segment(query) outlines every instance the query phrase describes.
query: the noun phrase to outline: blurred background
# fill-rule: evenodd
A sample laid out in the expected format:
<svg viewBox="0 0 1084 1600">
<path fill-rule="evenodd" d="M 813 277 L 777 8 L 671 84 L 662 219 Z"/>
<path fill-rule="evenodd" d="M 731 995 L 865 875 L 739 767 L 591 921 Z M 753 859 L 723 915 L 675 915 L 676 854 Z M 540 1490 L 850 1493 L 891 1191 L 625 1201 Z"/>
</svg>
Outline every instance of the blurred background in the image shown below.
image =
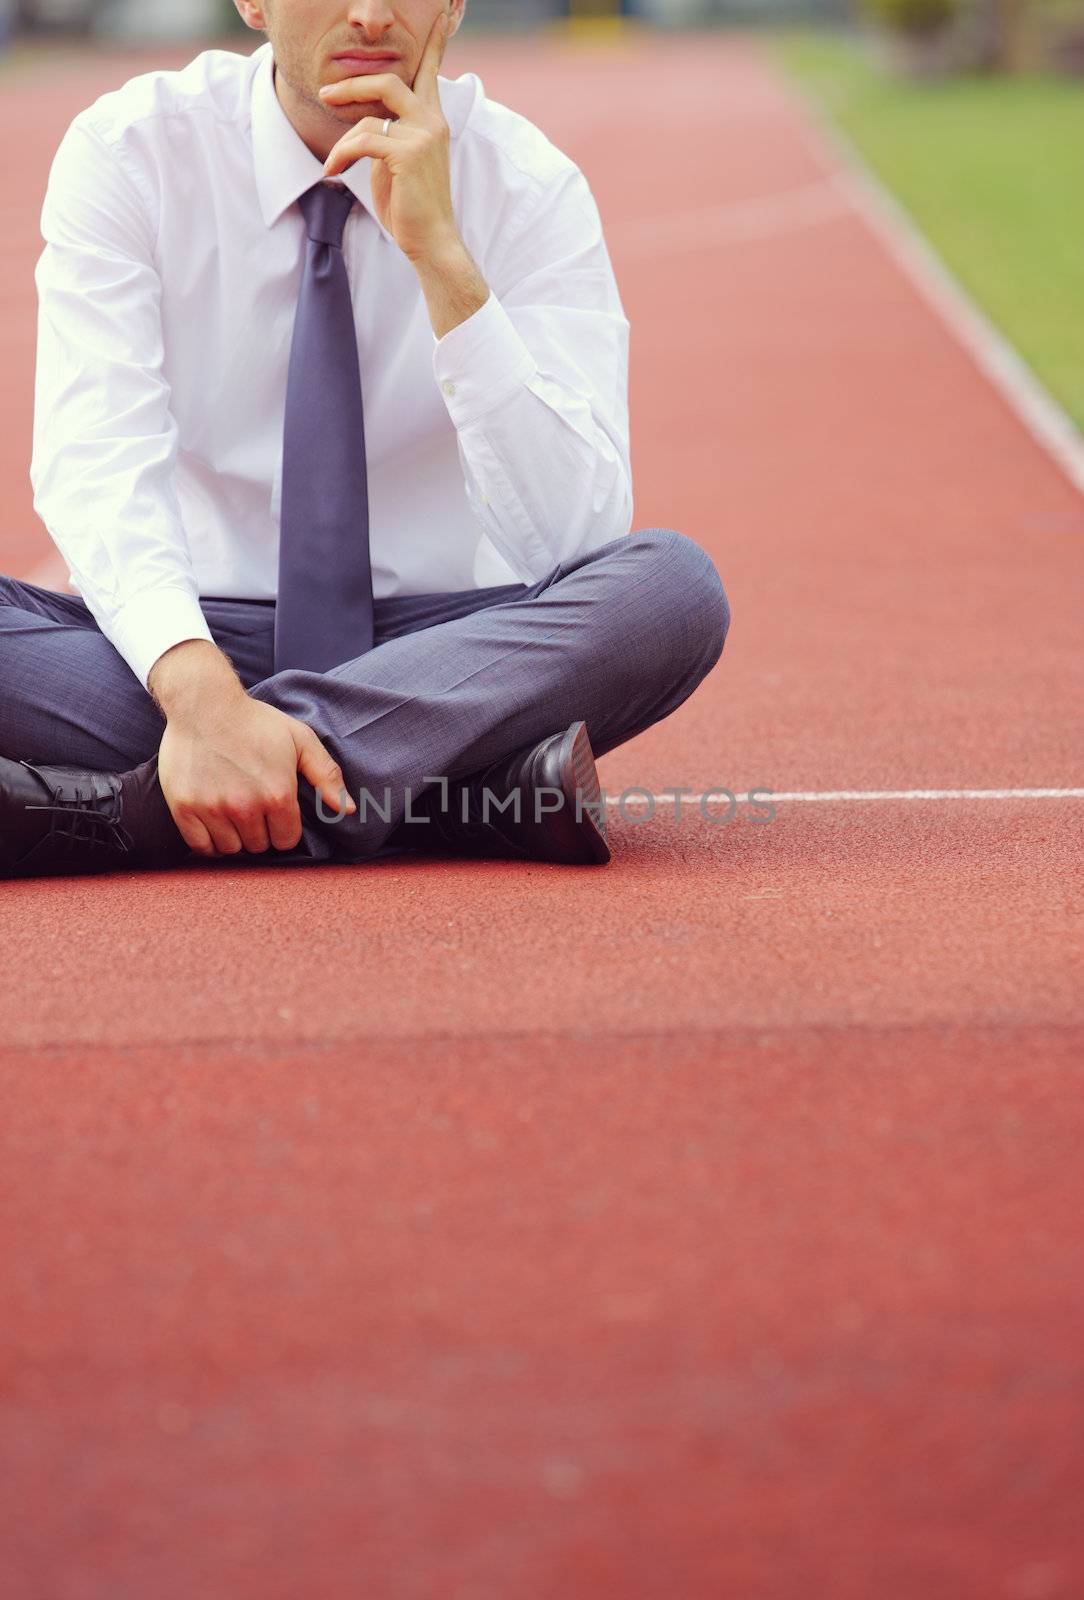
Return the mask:
<svg viewBox="0 0 1084 1600">
<path fill-rule="evenodd" d="M 653 36 L 729 31 L 753 42 L 785 80 L 833 125 L 903 205 L 957 278 L 1024 358 L 1077 427 L 1084 423 L 1084 0 L 470 0 L 460 42 L 567 35 L 597 48 L 597 70 L 620 74 L 631 49 Z M 263 37 L 244 27 L 232 0 L 0 0 L 0 94 L 19 77 L 78 56 L 85 67 L 88 47 L 103 67 L 113 59 L 119 79 L 157 65 L 173 67 L 210 45 L 251 53 Z"/>
<path fill-rule="evenodd" d="M 864 21 L 875 23 L 900 46 L 898 53 L 919 68 L 952 65 L 958 68 L 1017 69 L 1040 62 L 1084 74 L 1084 0 L 470 0 L 466 25 L 473 29 L 526 31 L 560 21 L 589 24 L 612 19 L 660 28 L 779 25 L 796 21 L 854 26 Z M 0 36 L 5 44 L 56 33 L 137 41 L 197 39 L 246 31 L 231 0 L 0 0 Z"/>
</svg>

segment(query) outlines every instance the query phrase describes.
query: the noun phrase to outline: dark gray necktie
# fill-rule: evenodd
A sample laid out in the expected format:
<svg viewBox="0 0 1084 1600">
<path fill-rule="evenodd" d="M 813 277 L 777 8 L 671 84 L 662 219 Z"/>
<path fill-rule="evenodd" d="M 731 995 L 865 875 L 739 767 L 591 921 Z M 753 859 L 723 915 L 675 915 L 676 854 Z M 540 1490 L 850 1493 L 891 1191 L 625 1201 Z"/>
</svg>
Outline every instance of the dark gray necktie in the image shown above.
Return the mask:
<svg viewBox="0 0 1084 1600">
<path fill-rule="evenodd" d="M 369 546 L 369 516 L 363 408 L 356 332 L 342 244 L 343 229 L 356 197 L 343 185 L 322 180 L 298 198 L 309 236 L 291 346 L 284 423 L 278 588 L 275 616 L 274 667 L 326 671 L 373 648 L 373 603 Z"/>
</svg>

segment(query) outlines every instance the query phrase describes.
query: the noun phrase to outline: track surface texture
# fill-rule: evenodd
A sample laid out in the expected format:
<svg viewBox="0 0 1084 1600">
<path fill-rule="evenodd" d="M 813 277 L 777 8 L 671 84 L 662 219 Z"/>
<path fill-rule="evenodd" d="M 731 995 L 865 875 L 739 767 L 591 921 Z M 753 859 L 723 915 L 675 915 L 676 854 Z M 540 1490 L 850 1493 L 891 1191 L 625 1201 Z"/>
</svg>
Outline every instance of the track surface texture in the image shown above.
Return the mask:
<svg viewBox="0 0 1084 1600">
<path fill-rule="evenodd" d="M 861 214 L 835 187 L 828 147 L 750 36 L 631 38 L 608 51 L 551 40 L 457 40 L 445 72 L 479 71 L 490 94 L 526 113 L 582 165 L 599 201 L 632 331 L 636 526 L 674 526 L 706 545 L 722 573 L 735 619 L 722 662 L 676 715 L 599 763 L 605 789 L 777 791 L 775 820 L 611 807 L 609 868 L 393 858 L 367 866 L 267 872 L 213 862 L 179 872 L 0 884 L 4 1390 L 0 1450 L 4 1592 L 21 1600 L 873 1600 L 1072 1600 L 1084 1592 L 1084 1229 L 1079 796 L 902 798 L 910 790 L 1080 789 L 1084 502 Z M 2 570 L 30 577 L 50 552 L 29 494 L 37 224 L 50 155 L 74 112 L 137 71 L 186 61 L 196 50 L 52 58 L 0 82 L 8 194 L 2 264 Z"/>
</svg>

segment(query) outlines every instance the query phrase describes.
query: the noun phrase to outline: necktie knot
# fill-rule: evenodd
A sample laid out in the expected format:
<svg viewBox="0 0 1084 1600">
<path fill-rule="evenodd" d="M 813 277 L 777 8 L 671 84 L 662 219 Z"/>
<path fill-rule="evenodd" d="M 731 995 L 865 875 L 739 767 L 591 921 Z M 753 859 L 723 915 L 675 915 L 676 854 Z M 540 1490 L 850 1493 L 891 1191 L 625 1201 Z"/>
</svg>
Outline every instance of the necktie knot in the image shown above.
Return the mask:
<svg viewBox="0 0 1084 1600">
<path fill-rule="evenodd" d="M 304 217 L 309 238 L 315 242 L 322 242 L 341 249 L 345 224 L 356 198 L 350 189 L 342 184 L 321 180 L 300 196 L 298 202 Z"/>
</svg>

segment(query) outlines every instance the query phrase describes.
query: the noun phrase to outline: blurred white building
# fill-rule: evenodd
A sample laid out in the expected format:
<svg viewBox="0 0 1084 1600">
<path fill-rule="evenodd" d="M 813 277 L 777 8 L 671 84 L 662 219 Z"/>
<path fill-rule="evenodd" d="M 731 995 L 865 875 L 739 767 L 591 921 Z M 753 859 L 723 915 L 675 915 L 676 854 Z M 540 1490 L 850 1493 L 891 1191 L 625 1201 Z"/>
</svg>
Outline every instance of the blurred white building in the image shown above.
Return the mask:
<svg viewBox="0 0 1084 1600">
<path fill-rule="evenodd" d="M 104 0 L 96 9 L 92 32 L 103 37 L 134 38 L 149 40 L 196 40 L 221 34 L 225 28 L 223 8 L 219 0 Z"/>
<path fill-rule="evenodd" d="M 0 44 L 15 31 L 81 34 L 122 41 L 199 41 L 235 33 L 251 48 L 253 44 L 230 0 L 0 0 Z M 789 17 L 844 17 L 850 14 L 855 0 L 608 0 L 612 7 L 662 29 L 718 25 L 731 21 L 769 23 Z M 466 21 L 468 31 L 507 30 L 529 32 L 576 9 L 582 15 L 605 8 L 607 0 L 469 0 Z"/>
<path fill-rule="evenodd" d="M 112 38 L 128 40 L 183 40 L 220 35 L 227 29 L 232 8 L 219 0 L 0 0 L 0 38 L 5 20 L 9 20 L 10 32 Z"/>
</svg>

